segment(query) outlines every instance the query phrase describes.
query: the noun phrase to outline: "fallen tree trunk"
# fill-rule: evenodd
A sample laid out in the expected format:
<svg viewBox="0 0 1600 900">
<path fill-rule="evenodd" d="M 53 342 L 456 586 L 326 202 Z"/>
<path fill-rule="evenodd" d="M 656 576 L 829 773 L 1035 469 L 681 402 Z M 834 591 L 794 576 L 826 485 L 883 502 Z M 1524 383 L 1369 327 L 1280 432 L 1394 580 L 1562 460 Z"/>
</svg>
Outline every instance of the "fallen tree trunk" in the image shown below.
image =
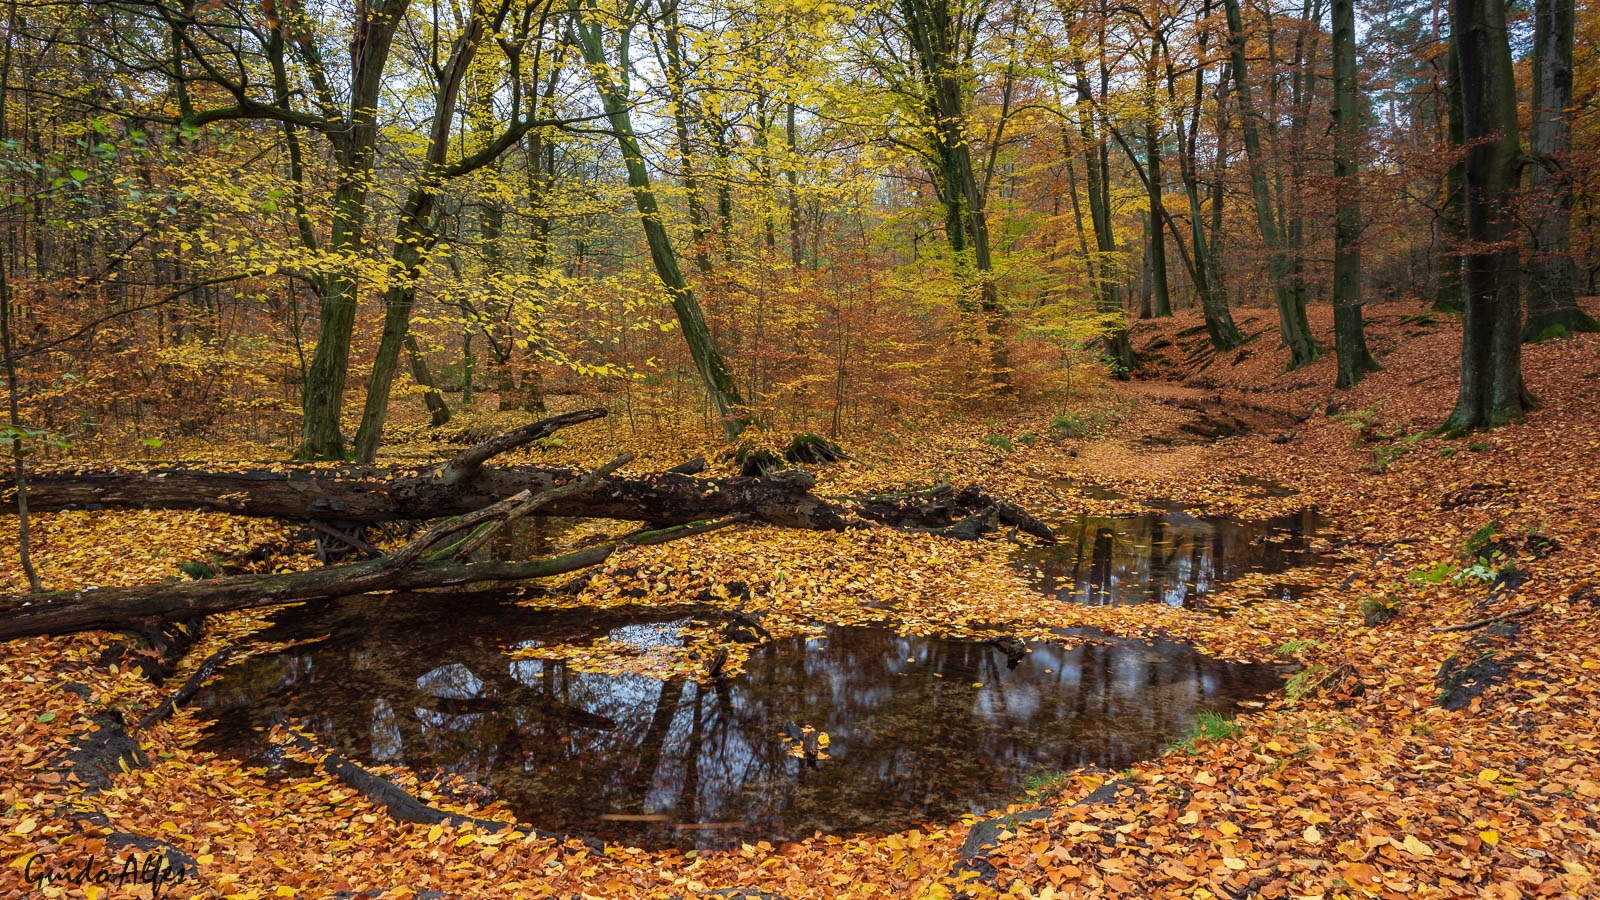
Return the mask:
<svg viewBox="0 0 1600 900">
<path fill-rule="evenodd" d="M 463 563 L 503 525 L 552 503 L 593 490 L 603 478 L 633 458 L 629 453 L 580 480 L 533 495 L 526 491 L 432 527 L 400 548 L 376 559 L 300 572 L 240 575 L 174 584 L 162 583 L 24 595 L 0 602 L 0 640 L 44 634 L 60 634 L 103 629 L 157 630 L 164 623 L 222 612 L 380 591 L 442 587 L 489 581 L 510 581 L 553 576 L 597 565 L 622 546 L 662 543 L 734 524 L 738 517 L 645 532 L 552 558 L 520 562 Z"/>
<path fill-rule="evenodd" d="M 488 466 L 488 460 L 569 426 L 605 416 L 602 408 L 561 415 L 497 435 L 440 464 L 420 469 L 273 465 L 229 470 L 183 466 L 142 468 L 73 469 L 34 472 L 28 483 L 29 511 L 44 512 L 75 508 L 203 509 L 242 515 L 309 521 L 370 522 L 431 519 L 471 512 L 525 490 L 538 494 L 579 480 L 584 472 L 562 466 Z M 665 525 L 737 515 L 785 527 L 834 531 L 864 522 L 940 530 L 966 518 L 994 511 L 999 522 L 1046 540 L 1053 540 L 1052 529 L 1016 506 L 971 487 L 895 497 L 825 499 L 810 492 L 815 478 L 798 469 L 761 477 L 702 478 L 673 471 L 639 476 L 608 474 L 593 490 L 552 500 L 541 509 L 541 515 L 616 519 Z M 15 505 L 14 491 L 5 502 Z"/>
<path fill-rule="evenodd" d="M 626 541 L 603 544 L 555 557 L 523 562 L 462 563 L 451 561 L 432 561 L 396 566 L 393 555 L 346 565 L 325 567 L 309 571 L 265 575 L 253 574 L 171 584 L 165 583 L 32 594 L 0 601 L 0 641 L 43 634 L 61 634 L 104 629 L 146 630 L 168 621 L 235 610 L 389 590 L 412 590 L 494 581 L 510 581 L 550 577 L 598 565 L 622 546 L 659 544 L 726 527 L 741 520 L 730 518 L 674 527 L 637 534 Z"/>
<path fill-rule="evenodd" d="M 375 558 L 303 572 L 240 575 L 197 581 L 39 593 L 0 600 L 0 640 L 103 629 L 128 629 L 155 635 L 165 623 L 236 610 L 381 591 L 446 587 L 482 582 L 545 578 L 595 566 L 623 546 L 663 543 L 751 519 L 792 527 L 833 530 L 873 522 L 958 537 L 976 537 L 1004 523 L 1049 541 L 1052 530 L 1019 508 L 973 488 L 829 501 L 809 493 L 816 478 L 800 469 L 754 478 L 702 479 L 671 472 L 633 479 L 614 474 L 634 458 L 628 453 L 594 472 L 528 467 L 489 467 L 487 460 L 570 425 L 604 416 L 605 410 L 588 410 L 558 416 L 491 437 L 445 463 L 418 471 L 378 474 L 380 470 L 284 468 L 236 473 L 181 469 L 100 473 L 58 473 L 55 479 L 35 479 L 29 498 L 44 498 L 36 508 L 59 509 L 74 505 L 193 507 L 312 520 L 446 519 L 396 551 Z M 615 518 L 670 524 L 552 558 L 511 562 L 466 562 L 508 521 L 533 514 Z M 346 533 L 327 525 L 326 530 L 349 543 Z"/>
</svg>

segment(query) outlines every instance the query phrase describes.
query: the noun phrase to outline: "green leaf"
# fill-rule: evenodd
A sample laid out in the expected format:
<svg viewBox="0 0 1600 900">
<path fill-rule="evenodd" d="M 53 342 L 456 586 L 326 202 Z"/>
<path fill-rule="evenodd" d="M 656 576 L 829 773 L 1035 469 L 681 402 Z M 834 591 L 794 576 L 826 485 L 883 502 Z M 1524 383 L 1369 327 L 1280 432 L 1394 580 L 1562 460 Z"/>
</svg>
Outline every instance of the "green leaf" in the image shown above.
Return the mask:
<svg viewBox="0 0 1600 900">
<path fill-rule="evenodd" d="M 89 174 L 87 171 L 80 169 L 72 169 L 69 173 L 72 179 L 80 183 L 84 182 L 89 178 Z"/>
<path fill-rule="evenodd" d="M 45 724 L 49 723 L 55 720 L 56 716 L 55 712 L 47 712 L 40 715 L 36 720 L 38 723 Z"/>
</svg>

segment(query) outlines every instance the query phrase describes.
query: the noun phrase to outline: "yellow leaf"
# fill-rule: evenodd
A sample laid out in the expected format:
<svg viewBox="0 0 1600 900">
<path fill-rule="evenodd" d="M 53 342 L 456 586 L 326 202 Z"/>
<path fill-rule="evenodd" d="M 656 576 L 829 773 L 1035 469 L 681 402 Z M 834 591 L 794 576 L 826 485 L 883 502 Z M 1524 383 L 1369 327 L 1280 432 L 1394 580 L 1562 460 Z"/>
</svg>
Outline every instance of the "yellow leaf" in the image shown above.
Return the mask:
<svg viewBox="0 0 1600 900">
<path fill-rule="evenodd" d="M 1308 825 L 1303 832 L 1303 837 L 1308 843 L 1315 844 L 1320 843 L 1323 839 L 1320 830 L 1314 825 Z"/>
<path fill-rule="evenodd" d="M 1423 842 L 1413 835 L 1407 835 L 1402 844 L 1403 849 L 1415 856 L 1422 857 L 1433 856 L 1434 852 L 1430 846 Z"/>
<path fill-rule="evenodd" d="M 1492 784 L 1499 778 L 1501 773 L 1497 769 L 1487 768 L 1482 770 L 1478 773 L 1477 780 L 1482 784 Z"/>
<path fill-rule="evenodd" d="M 444 827 L 442 825 L 436 824 L 428 831 L 427 839 L 429 843 L 435 843 L 444 831 Z"/>
<path fill-rule="evenodd" d="M 1197 810 L 1190 810 L 1178 818 L 1177 823 L 1185 825 L 1193 825 L 1198 823 L 1200 817 Z"/>
<path fill-rule="evenodd" d="M 1498 831 L 1492 829 L 1488 829 L 1479 832 L 1479 837 L 1483 842 L 1492 846 L 1497 846 L 1500 838 Z"/>
<path fill-rule="evenodd" d="M 1564 860 L 1561 865 L 1569 874 L 1581 877 L 1587 877 L 1591 874 L 1586 867 L 1576 861 Z"/>
</svg>

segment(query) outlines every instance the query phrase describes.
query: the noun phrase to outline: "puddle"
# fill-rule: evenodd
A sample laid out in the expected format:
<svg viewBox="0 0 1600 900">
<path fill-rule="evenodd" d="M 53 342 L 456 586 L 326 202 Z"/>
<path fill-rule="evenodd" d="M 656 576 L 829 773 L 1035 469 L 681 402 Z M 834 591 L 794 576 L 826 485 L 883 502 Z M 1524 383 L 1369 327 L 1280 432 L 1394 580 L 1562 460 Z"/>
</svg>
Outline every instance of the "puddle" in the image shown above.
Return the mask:
<svg viewBox="0 0 1600 900">
<path fill-rule="evenodd" d="M 1172 510 L 1125 517 L 1079 516 L 1055 527 L 1059 543 L 1018 550 L 1015 563 L 1046 593 L 1059 599 L 1090 605 L 1110 605 L 1155 602 L 1188 608 L 1204 608 L 1204 597 L 1229 580 L 1247 572 L 1274 572 L 1314 562 L 1318 559 L 1309 542 L 1327 523 L 1312 509 L 1299 513 L 1256 522 L 1217 517 L 1198 517 Z"/>
<path fill-rule="evenodd" d="M 561 662 L 510 659 L 504 647 L 605 638 L 646 649 L 671 642 L 699 608 L 538 611 L 498 604 L 483 594 L 351 599 L 281 611 L 263 640 L 322 639 L 230 666 L 197 700 L 207 725 L 204 747 L 259 765 L 271 763 L 262 731 L 277 712 L 296 718 L 326 746 L 366 763 L 403 763 L 421 772 L 442 768 L 486 787 L 522 820 L 543 827 L 650 847 L 729 847 L 743 842 L 797 840 L 821 833 L 882 832 L 991 810 L 1021 797 L 1028 779 L 1088 764 L 1114 770 L 1157 753 L 1191 726 L 1201 709 L 1225 711 L 1281 688 L 1285 666 L 1220 663 L 1181 645 L 1120 641 L 1069 648 L 1040 642 L 1012 669 L 1004 651 L 990 644 L 899 636 L 881 628 L 830 628 L 822 638 L 780 640 L 757 649 L 741 675 L 719 686 L 635 676 L 579 673 Z M 812 726 L 831 735 L 830 759 L 815 762 L 790 757 L 778 736 L 787 722 Z"/>
</svg>

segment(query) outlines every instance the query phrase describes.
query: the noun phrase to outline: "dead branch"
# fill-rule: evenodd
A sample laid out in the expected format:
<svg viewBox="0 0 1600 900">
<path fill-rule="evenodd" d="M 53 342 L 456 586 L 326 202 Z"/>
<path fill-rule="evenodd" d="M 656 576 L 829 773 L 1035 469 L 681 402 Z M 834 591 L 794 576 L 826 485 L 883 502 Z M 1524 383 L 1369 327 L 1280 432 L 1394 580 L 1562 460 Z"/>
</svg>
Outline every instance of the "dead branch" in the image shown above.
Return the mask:
<svg viewBox="0 0 1600 900">
<path fill-rule="evenodd" d="M 1429 629 L 1433 633 L 1440 633 L 1457 632 L 1473 630 L 1494 624 L 1501 621 L 1517 618 L 1531 614 L 1542 607 L 1538 604 L 1532 604 L 1509 612 L 1454 625 Z"/>
</svg>

